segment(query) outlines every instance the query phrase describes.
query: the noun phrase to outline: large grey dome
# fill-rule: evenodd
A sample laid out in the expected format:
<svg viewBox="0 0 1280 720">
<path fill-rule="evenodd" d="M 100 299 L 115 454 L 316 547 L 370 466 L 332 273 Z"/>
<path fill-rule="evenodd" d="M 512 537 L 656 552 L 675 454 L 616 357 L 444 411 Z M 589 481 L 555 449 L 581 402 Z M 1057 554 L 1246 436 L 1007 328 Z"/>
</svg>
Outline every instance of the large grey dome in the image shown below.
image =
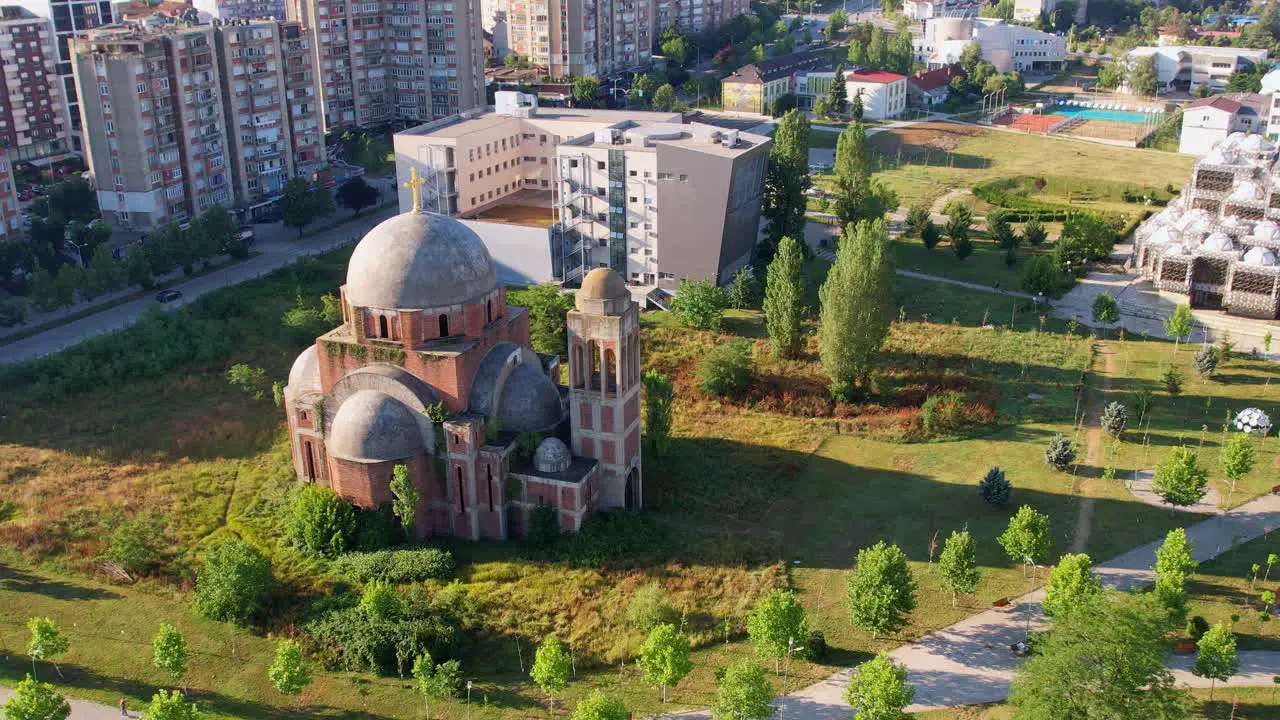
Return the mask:
<svg viewBox="0 0 1280 720">
<path fill-rule="evenodd" d="M 571 453 L 563 441 L 555 437 L 550 437 L 543 440 L 536 449 L 534 460 L 535 467 L 539 472 L 550 473 L 562 472 L 568 469 L 571 462 Z"/>
<path fill-rule="evenodd" d="M 545 431 L 559 424 L 563 416 L 560 394 L 554 382 L 539 370 L 528 365 L 520 365 L 513 369 L 503 386 L 499 402 L 499 413 L 503 429 L 517 432 L 532 431 Z"/>
<path fill-rule="evenodd" d="M 317 346 L 313 344 L 299 355 L 292 366 L 288 378 L 288 385 L 294 393 L 320 389 L 320 379 L 317 350 Z"/>
<path fill-rule="evenodd" d="M 475 232 L 451 217 L 435 213 L 411 212 L 394 216 L 371 229 L 356 247 L 349 262 L 346 283 L 346 298 L 352 306 L 391 309 L 414 309 L 433 308 L 475 301 L 498 286 L 493 262 L 483 242 Z"/>
<path fill-rule="evenodd" d="M 361 390 L 351 395 L 341 404 L 332 423 L 332 428 L 326 441 L 328 450 L 336 457 L 351 460 L 370 462 L 397 460 L 423 454 L 426 450 L 420 429 L 412 410 L 388 394 L 375 390 Z"/>
</svg>

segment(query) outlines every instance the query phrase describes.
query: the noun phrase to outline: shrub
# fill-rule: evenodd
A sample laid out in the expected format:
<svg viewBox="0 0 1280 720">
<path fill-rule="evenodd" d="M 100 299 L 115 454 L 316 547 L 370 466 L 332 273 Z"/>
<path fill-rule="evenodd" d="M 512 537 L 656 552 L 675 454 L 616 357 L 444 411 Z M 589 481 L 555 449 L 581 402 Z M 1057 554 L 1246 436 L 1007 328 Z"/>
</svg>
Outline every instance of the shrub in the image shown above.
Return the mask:
<svg viewBox="0 0 1280 720">
<path fill-rule="evenodd" d="M 242 540 L 236 538 L 225 542 L 209 552 L 197 576 L 195 595 L 196 608 L 200 615 L 213 620 L 226 620 L 245 625 L 259 614 L 274 583 L 269 560 L 253 547 Z"/>
<path fill-rule="evenodd" d="M 255 399 L 263 399 L 269 386 L 264 369 L 241 363 L 237 363 L 231 366 L 226 374 L 227 382 L 240 388 Z"/>
<path fill-rule="evenodd" d="M 1051 258 L 1045 255 L 1035 255 L 1025 263 L 1021 276 L 1020 283 L 1023 290 L 1032 294 L 1043 294 L 1047 296 L 1052 296 L 1058 287 L 1060 275 Z"/>
<path fill-rule="evenodd" d="M 392 503 L 387 503 L 372 509 L 353 508 L 356 515 L 356 534 L 354 540 L 354 545 L 338 552 L 356 549 L 371 551 L 399 544 L 404 538 L 403 526 L 395 515 Z"/>
<path fill-rule="evenodd" d="M 553 551 L 553 556 L 579 567 L 598 568 L 612 566 L 649 566 L 659 564 L 666 560 L 670 552 L 669 541 L 664 531 L 646 515 L 623 511 L 613 512 L 599 512 L 586 519 L 577 533 L 560 537 Z"/>
<path fill-rule="evenodd" d="M 710 279 L 694 280 L 681 280 L 675 304 L 675 310 L 687 327 L 704 330 L 719 330 L 723 313 L 728 304 L 728 292 Z"/>
<path fill-rule="evenodd" d="M 1183 382 L 1183 377 L 1181 373 L 1173 367 L 1169 367 L 1161 377 L 1161 381 L 1170 396 L 1176 396 L 1180 394 Z"/>
<path fill-rule="evenodd" d="M 913 236 L 920 236 L 924 228 L 931 220 L 928 207 L 923 204 L 914 204 L 909 209 L 906 218 L 907 234 Z"/>
<path fill-rule="evenodd" d="M 718 344 L 707 353 L 700 368 L 698 386 L 705 393 L 710 395 L 725 396 L 734 395 L 743 391 L 750 380 L 751 372 L 750 346 L 747 341 L 741 339 L 725 344 Z"/>
<path fill-rule="evenodd" d="M 526 536 L 526 541 L 535 548 L 547 548 L 553 545 L 560 535 L 560 529 L 558 513 L 551 505 L 539 505 L 529 513 L 529 530 Z"/>
<path fill-rule="evenodd" d="M 659 625 L 676 623 L 678 619 L 677 613 L 667 599 L 665 591 L 659 582 L 654 581 L 639 588 L 627 606 L 627 622 L 645 634 Z"/>
<path fill-rule="evenodd" d="M 1133 406 L 1135 421 L 1139 426 L 1145 420 L 1150 412 L 1153 405 L 1153 393 L 1148 389 L 1142 389 L 1133 395 Z"/>
<path fill-rule="evenodd" d="M 951 248 L 954 255 L 958 261 L 963 261 L 972 254 L 974 247 L 970 238 L 966 235 L 956 235 L 951 237 Z"/>
<path fill-rule="evenodd" d="M 929 396 L 921 407 L 921 419 L 922 427 L 926 435 L 933 436 L 941 435 L 961 429 L 965 423 L 965 415 L 964 411 L 965 399 L 962 393 L 951 391 L 944 394 Z"/>
<path fill-rule="evenodd" d="M 404 602 L 400 595 L 390 584 L 383 581 L 374 580 L 367 583 L 363 592 L 358 606 L 365 615 L 375 620 L 391 621 L 399 619 L 404 610 Z"/>
<path fill-rule="evenodd" d="M 1039 219 L 1032 218 L 1023 226 L 1022 233 L 1023 239 L 1029 244 L 1033 246 L 1037 246 L 1043 243 L 1047 237 L 1047 233 Z"/>
<path fill-rule="evenodd" d="M 1071 441 L 1065 435 L 1058 433 L 1051 440 L 1044 453 L 1046 462 L 1060 471 L 1064 470 L 1074 462 L 1076 455 L 1076 451 Z"/>
<path fill-rule="evenodd" d="M 1197 615 L 1188 620 L 1186 626 L 1185 631 L 1188 637 L 1192 640 L 1197 641 L 1210 629 L 1210 624 L 1203 616 Z"/>
<path fill-rule="evenodd" d="M 291 522 L 291 537 L 297 546 L 309 554 L 336 555 L 352 549 L 357 531 L 357 520 L 354 508 L 328 489 L 317 485 L 305 485 L 298 492 L 294 501 Z"/>
<path fill-rule="evenodd" d="M 160 518 L 143 516 L 121 523 L 114 531 L 103 557 L 120 565 L 127 573 L 143 573 L 158 565 L 165 544 L 164 537 L 165 522 Z"/>
<path fill-rule="evenodd" d="M 1104 292 L 1094 298 L 1091 309 L 1092 318 L 1096 322 L 1114 323 L 1119 321 L 1120 315 L 1118 304 L 1115 299 L 1110 296 L 1109 293 Z"/>
<path fill-rule="evenodd" d="M 820 630 L 814 630 L 809 633 L 805 651 L 806 658 L 814 663 L 825 664 L 828 654 L 828 647 L 824 633 Z"/>
<path fill-rule="evenodd" d="M 402 604 L 398 616 L 387 618 L 364 612 L 360 607 L 349 607 L 329 613 L 304 627 L 311 654 L 316 657 L 329 669 L 405 675 L 411 668 L 414 658 L 426 652 L 433 657 L 448 657 L 455 654 L 461 639 L 459 628 L 463 624 L 451 592 L 447 590 L 437 594 L 434 602 L 423 593 L 410 593 Z"/>
<path fill-rule="evenodd" d="M 1193 356 L 1193 366 L 1196 373 L 1202 377 L 1207 378 L 1211 377 L 1216 370 L 1218 363 L 1218 355 L 1216 351 L 1212 346 L 1205 344 L 1200 347 Z"/>
<path fill-rule="evenodd" d="M 1007 480 L 1005 472 L 996 465 L 989 469 L 984 477 L 980 482 L 978 487 L 980 495 L 985 502 L 994 506 L 1001 506 L 1007 504 L 1011 496 L 1011 483 Z"/>
<path fill-rule="evenodd" d="M 450 551 L 434 548 L 383 550 L 368 552 L 346 553 L 336 558 L 333 564 L 334 572 L 355 582 L 364 583 L 373 580 L 380 580 L 395 584 L 417 582 L 430 579 L 443 580 L 453 576 L 455 569 L 455 561 Z"/>
<path fill-rule="evenodd" d="M 941 232 L 936 225 L 929 221 L 922 228 L 920 234 L 922 242 L 927 249 L 932 249 L 938 244 L 941 239 Z"/>
<path fill-rule="evenodd" d="M 1103 430 L 1109 435 L 1115 438 L 1120 438 L 1127 426 L 1128 418 L 1128 412 L 1124 405 L 1119 402 L 1111 402 L 1105 407 L 1100 419 L 1100 424 Z"/>
</svg>

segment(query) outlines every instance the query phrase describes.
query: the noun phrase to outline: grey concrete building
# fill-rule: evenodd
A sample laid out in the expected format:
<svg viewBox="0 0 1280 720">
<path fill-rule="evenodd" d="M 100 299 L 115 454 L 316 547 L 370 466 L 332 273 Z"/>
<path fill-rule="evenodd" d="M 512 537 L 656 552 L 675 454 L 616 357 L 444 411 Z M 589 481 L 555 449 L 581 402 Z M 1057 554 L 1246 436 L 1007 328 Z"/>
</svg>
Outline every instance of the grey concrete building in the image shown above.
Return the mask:
<svg viewBox="0 0 1280 720">
<path fill-rule="evenodd" d="M 40 17 L 49 18 L 53 23 L 56 58 L 56 73 L 62 85 L 62 93 L 67 105 L 67 112 L 71 126 L 69 138 L 72 150 L 82 152 L 81 117 L 78 105 L 78 96 L 73 75 L 71 43 L 74 39 L 84 37 L 88 31 L 115 21 L 113 3 L 109 0 L 18 0 L 18 4 Z"/>
</svg>

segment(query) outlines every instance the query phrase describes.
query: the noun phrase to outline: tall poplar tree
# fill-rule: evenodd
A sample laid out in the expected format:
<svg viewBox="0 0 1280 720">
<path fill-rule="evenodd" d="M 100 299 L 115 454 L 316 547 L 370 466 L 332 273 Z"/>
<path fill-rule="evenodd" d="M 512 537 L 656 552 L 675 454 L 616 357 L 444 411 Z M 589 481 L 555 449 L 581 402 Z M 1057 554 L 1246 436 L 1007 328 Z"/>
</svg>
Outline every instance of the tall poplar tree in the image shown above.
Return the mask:
<svg viewBox="0 0 1280 720">
<path fill-rule="evenodd" d="M 783 237 L 773 260 L 768 266 L 764 304 L 765 321 L 774 354 L 781 357 L 793 357 L 802 345 L 801 318 L 804 303 L 802 282 L 803 260 L 799 242 L 790 236 Z"/>
<path fill-rule="evenodd" d="M 866 386 L 872 365 L 888 334 L 892 301 L 893 264 L 889 251 L 887 226 L 882 218 L 846 225 L 836 258 L 820 291 L 821 307 L 819 333 L 821 363 L 830 380 L 830 390 L 835 396 L 848 397 L 857 384 Z"/>
<path fill-rule="evenodd" d="M 803 238 L 805 229 L 806 191 L 812 185 L 808 169 L 808 153 L 810 126 L 807 114 L 794 109 L 785 114 L 778 125 L 770 152 L 762 211 L 768 223 L 767 242 L 760 245 L 759 258 L 765 265 L 770 262 L 781 238 L 788 236 Z"/>
</svg>

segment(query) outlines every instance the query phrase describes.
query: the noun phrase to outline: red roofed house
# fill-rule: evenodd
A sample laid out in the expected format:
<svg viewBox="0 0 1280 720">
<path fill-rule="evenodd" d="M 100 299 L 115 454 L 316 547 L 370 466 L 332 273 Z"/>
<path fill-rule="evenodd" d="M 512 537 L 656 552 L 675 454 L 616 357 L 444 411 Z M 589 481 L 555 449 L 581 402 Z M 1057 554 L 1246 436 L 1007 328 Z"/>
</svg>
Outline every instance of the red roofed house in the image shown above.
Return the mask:
<svg viewBox="0 0 1280 720">
<path fill-rule="evenodd" d="M 896 73 L 855 68 L 844 72 L 848 98 L 851 102 L 855 96 L 861 96 L 864 110 L 864 118 L 882 120 L 898 116 L 905 110 L 907 98 L 907 77 Z M 796 77 L 796 93 L 800 108 L 812 108 L 816 99 L 827 95 L 834 79 L 834 70 L 804 72 Z"/>
<path fill-rule="evenodd" d="M 910 104 L 923 107 L 928 107 L 945 102 L 948 98 L 952 79 L 956 77 L 965 77 L 966 73 L 960 65 L 950 65 L 933 70 L 917 73 L 908 78 L 907 85 L 908 99 Z"/>
<path fill-rule="evenodd" d="M 1215 144 L 1235 132 L 1266 134 L 1267 130 L 1267 113 L 1271 99 L 1265 95 L 1249 93 L 1229 93 L 1198 99 L 1184 108 L 1179 152 L 1184 154 L 1203 155 Z"/>
</svg>

